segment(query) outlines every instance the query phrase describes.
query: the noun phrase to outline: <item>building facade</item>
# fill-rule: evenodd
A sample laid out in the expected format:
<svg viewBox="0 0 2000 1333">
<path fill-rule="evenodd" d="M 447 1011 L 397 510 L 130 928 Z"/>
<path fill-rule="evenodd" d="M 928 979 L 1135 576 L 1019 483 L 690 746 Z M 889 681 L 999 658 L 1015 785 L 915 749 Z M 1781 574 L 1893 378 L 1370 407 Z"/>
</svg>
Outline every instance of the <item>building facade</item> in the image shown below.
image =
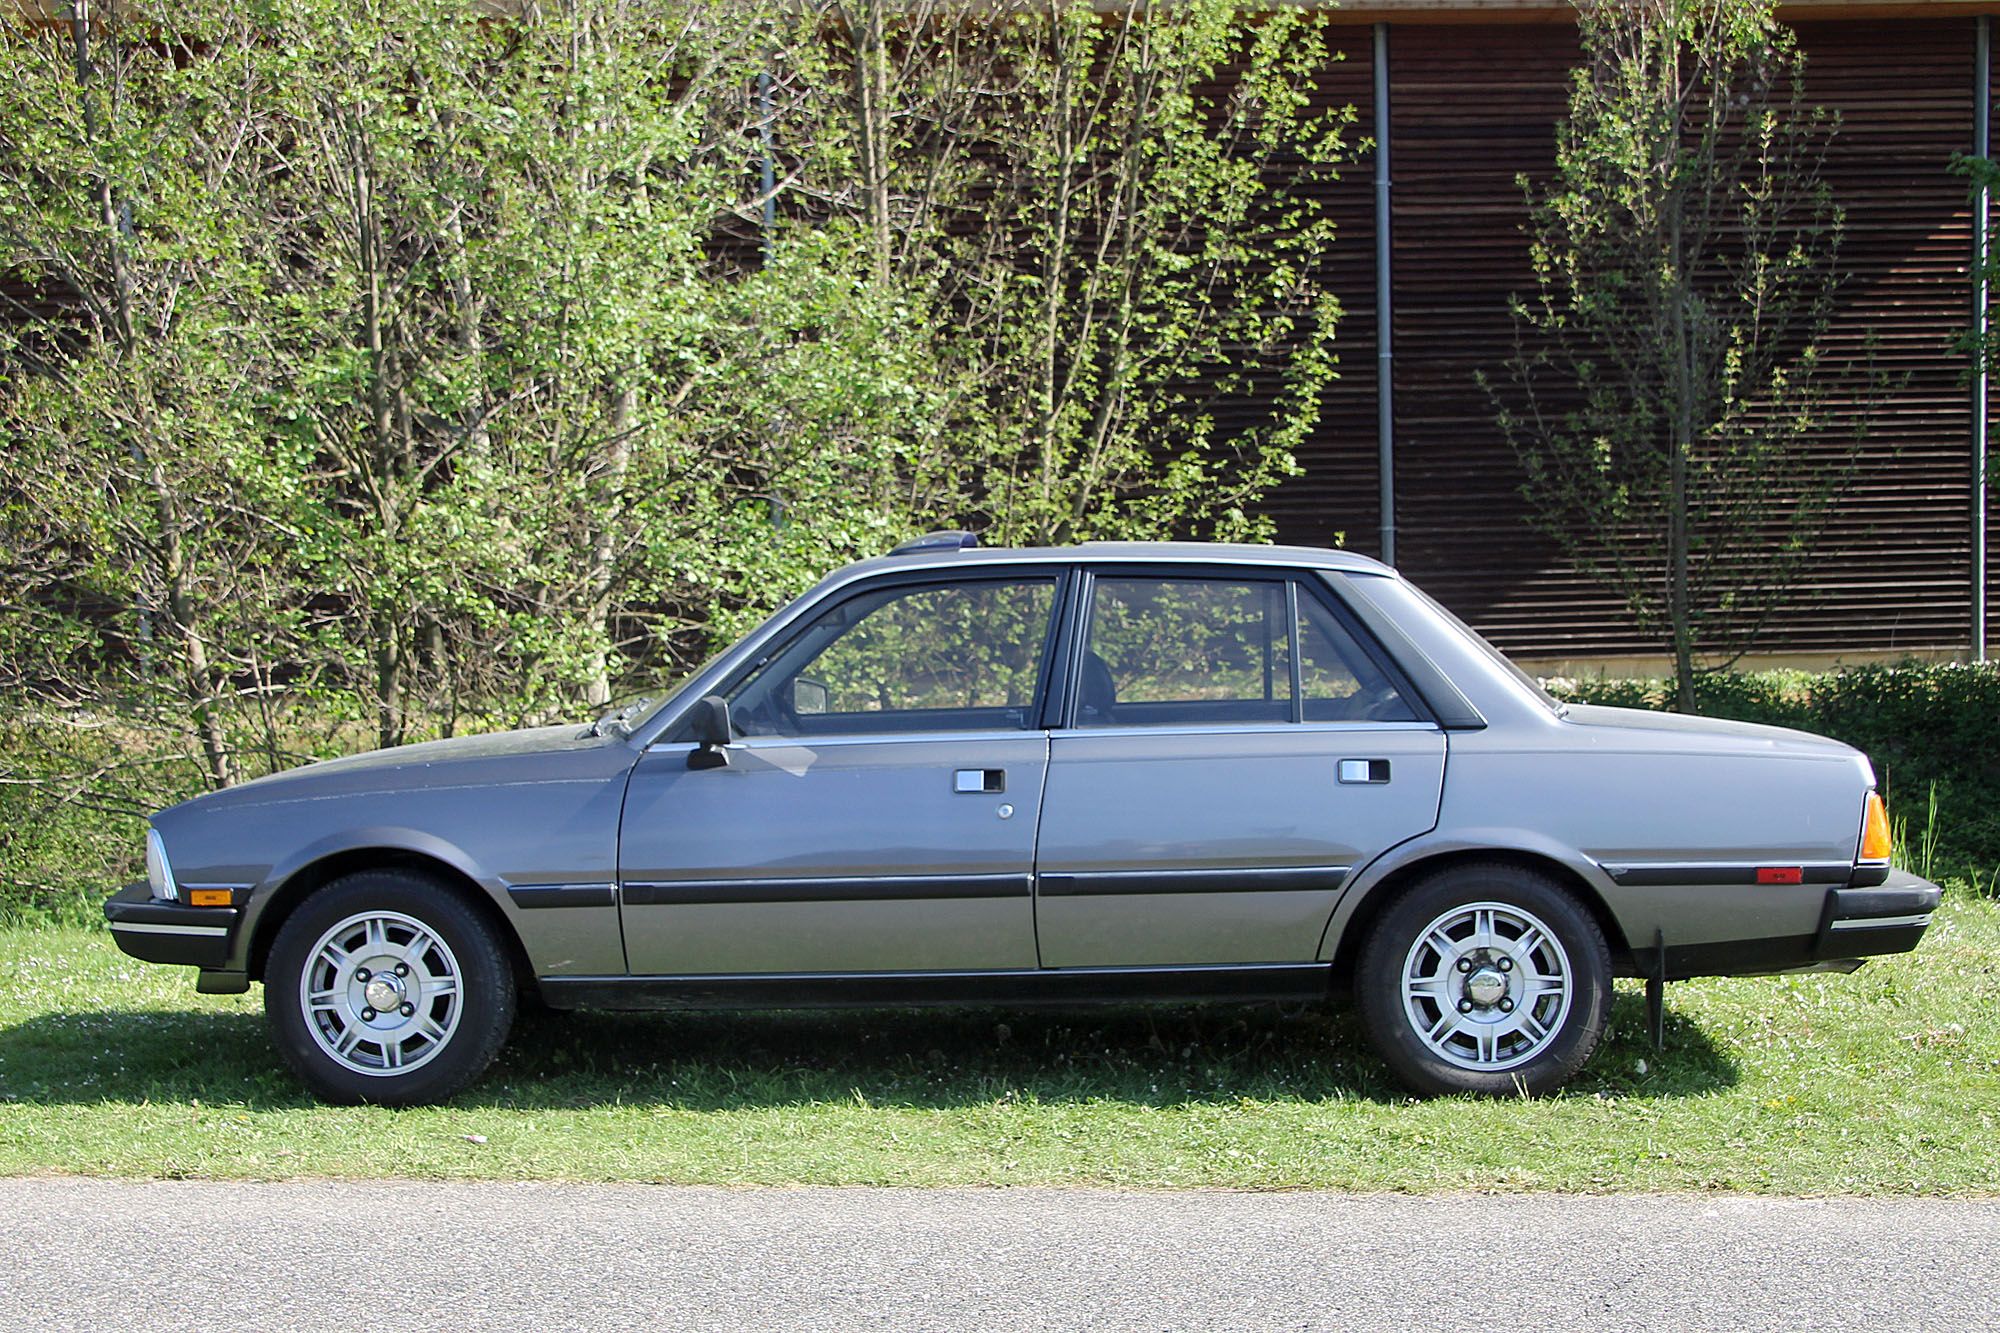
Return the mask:
<svg viewBox="0 0 2000 1333">
<path fill-rule="evenodd" d="M 1566 661 L 1636 667 L 1663 649 L 1638 633 L 1618 597 L 1580 577 L 1526 524 L 1521 471 L 1476 373 L 1502 371 L 1513 337 L 1508 297 L 1532 290 L 1522 177 L 1547 179 L 1578 48 L 1571 9 L 1545 0 L 1390 0 L 1334 12 L 1339 60 L 1327 74 L 1325 96 L 1357 109 L 1356 133 L 1380 140 L 1328 198 L 1343 229 L 1329 280 L 1342 297 L 1341 376 L 1296 477 L 1267 502 L 1282 540 L 1346 546 L 1393 561 L 1511 654 L 1552 667 Z M 1974 319 L 1973 204 L 1952 156 L 1979 151 L 1992 92 L 1990 4 L 1941 0 L 1903 5 L 1825 4 L 1781 7 L 1806 56 L 1806 98 L 1840 117 L 1824 173 L 1846 218 L 1833 349 L 1865 352 L 1885 386 L 1869 394 L 1858 468 L 1831 511 L 1806 587 L 1759 640 L 1759 655 L 1808 663 L 1903 656 L 1978 656 L 2000 627 L 1992 599 L 1980 595 L 2000 543 L 1983 519 L 1983 487 L 1974 483 L 1991 399 L 1954 343 Z"/>
</svg>

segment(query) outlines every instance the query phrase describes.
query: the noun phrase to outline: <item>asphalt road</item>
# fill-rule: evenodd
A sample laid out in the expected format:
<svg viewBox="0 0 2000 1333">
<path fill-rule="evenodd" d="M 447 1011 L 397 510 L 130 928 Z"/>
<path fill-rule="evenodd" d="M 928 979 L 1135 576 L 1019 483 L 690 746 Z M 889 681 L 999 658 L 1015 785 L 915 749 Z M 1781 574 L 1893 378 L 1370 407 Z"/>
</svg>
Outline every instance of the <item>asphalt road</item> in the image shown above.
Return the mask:
<svg viewBox="0 0 2000 1333">
<path fill-rule="evenodd" d="M 63 1179 L 0 1179 L 0 1329 L 392 1331 L 521 1329 L 784 1330 L 1331 1330 L 1382 1329 L 1887 1330 L 2000 1328 L 2000 1200 L 1787 1200 L 1702 1196 L 1412 1198 L 1331 1194 L 1138 1193 L 1076 1190 L 779 1190 L 418 1183 L 139 1184 Z"/>
</svg>

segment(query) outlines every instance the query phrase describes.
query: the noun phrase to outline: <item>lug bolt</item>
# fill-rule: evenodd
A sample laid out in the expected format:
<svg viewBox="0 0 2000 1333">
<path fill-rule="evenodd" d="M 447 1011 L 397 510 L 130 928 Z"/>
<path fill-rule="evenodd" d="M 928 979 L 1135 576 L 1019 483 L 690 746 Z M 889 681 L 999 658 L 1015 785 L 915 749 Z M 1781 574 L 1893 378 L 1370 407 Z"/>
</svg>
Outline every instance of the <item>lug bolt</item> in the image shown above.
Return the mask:
<svg viewBox="0 0 2000 1333">
<path fill-rule="evenodd" d="M 1458 1009 L 1462 1014 L 1469 1013 L 1473 1010 L 1474 1006 L 1472 1001 L 1468 999 L 1462 999 L 1458 1004 Z"/>
<path fill-rule="evenodd" d="M 369 970 L 365 968 L 361 968 L 356 970 L 355 976 L 356 980 L 362 983 L 368 982 L 371 978 L 371 974 Z"/>
<path fill-rule="evenodd" d="M 407 977 L 410 972 L 409 966 L 405 963 L 399 963 L 395 968 L 395 972 L 398 977 Z"/>
<path fill-rule="evenodd" d="M 414 1015 L 415 1011 L 415 1006 L 410 1003 L 406 1003 L 401 1006 L 400 1012 L 403 1017 L 410 1017 Z"/>
<path fill-rule="evenodd" d="M 1472 963 L 1469 958 L 1463 957 L 1457 961 L 1457 970 L 1461 973 L 1469 973 L 1472 969 Z"/>
<path fill-rule="evenodd" d="M 364 1022 L 372 1022 L 378 1017 L 377 1011 L 372 1008 L 364 1008 L 361 1012 L 361 1017 Z"/>
<path fill-rule="evenodd" d="M 1503 999 L 1499 1003 L 1500 1010 L 1504 1013 L 1511 1013 L 1515 1007 L 1514 1002 L 1510 999 Z"/>
<path fill-rule="evenodd" d="M 1503 956 L 1497 962 L 1498 969 L 1503 972 L 1511 971 L 1513 966 L 1512 959 Z"/>
</svg>

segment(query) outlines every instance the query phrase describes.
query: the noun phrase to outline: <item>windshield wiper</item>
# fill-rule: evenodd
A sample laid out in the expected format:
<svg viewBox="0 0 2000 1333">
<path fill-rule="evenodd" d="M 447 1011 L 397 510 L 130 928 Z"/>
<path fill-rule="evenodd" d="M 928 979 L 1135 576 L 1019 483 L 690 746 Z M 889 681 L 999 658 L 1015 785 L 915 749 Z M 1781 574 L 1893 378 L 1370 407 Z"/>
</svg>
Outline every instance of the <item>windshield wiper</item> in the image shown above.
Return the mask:
<svg viewBox="0 0 2000 1333">
<path fill-rule="evenodd" d="M 614 729 L 624 736 L 631 733 L 630 721 L 653 702 L 650 696 L 643 696 L 618 710 L 599 717 L 586 732 L 587 736 L 602 736 Z"/>
</svg>

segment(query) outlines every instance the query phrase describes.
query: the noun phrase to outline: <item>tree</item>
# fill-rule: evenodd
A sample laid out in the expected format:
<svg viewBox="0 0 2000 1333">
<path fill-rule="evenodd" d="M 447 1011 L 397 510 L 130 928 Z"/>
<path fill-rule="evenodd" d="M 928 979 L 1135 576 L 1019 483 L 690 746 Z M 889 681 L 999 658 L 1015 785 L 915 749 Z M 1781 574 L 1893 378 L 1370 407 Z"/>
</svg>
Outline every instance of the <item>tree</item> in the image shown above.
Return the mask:
<svg viewBox="0 0 2000 1333">
<path fill-rule="evenodd" d="M 111 705 L 129 727 L 163 733 L 177 760 L 191 762 L 207 785 L 226 786 L 239 775 L 238 754 L 259 733 L 269 743 L 267 703 L 290 631 L 251 590 L 286 581 L 271 558 L 284 539 L 282 514 L 263 504 L 259 461 L 245 445 L 260 375 L 241 351 L 239 309 L 255 282 L 242 257 L 260 219 L 233 204 L 229 180 L 269 125 L 257 104 L 272 88 L 230 61 L 198 61 L 125 6 L 101 16 L 80 2 L 65 23 L 22 17 L 0 43 L 0 263 L 42 299 L 0 317 L 0 487 L 6 506 L 4 561 L 11 583 L 5 636 L 10 666 L 52 700 Z M 207 33 L 225 46 L 251 40 L 250 19 L 216 14 Z"/>
<path fill-rule="evenodd" d="M 799 185 L 822 208 L 850 210 L 863 224 L 876 283 L 895 283 L 932 329 L 936 376 L 962 473 L 961 521 L 1002 541 L 1041 543 L 1110 536 L 1255 536 L 1269 529 L 1251 515 L 1251 503 L 1296 468 L 1292 451 L 1317 420 L 1321 395 L 1332 373 L 1337 302 L 1315 280 L 1333 230 L 1318 193 L 1348 155 L 1342 132 L 1353 110 L 1316 101 L 1315 78 L 1328 58 L 1319 17 L 1286 10 L 1250 16 L 1231 0 L 1164 6 L 1036 0 L 977 7 L 847 0 L 827 6 L 838 39 L 830 52 L 797 72 L 804 105 L 819 105 Z"/>
<path fill-rule="evenodd" d="M 1523 464 L 1534 522 L 1584 571 L 1603 578 L 1625 598 L 1642 629 L 1662 636 L 1675 662 L 1678 708 L 1693 712 L 1697 652 L 1740 656 L 1775 607 L 1792 595 L 1855 446 L 1830 430 L 1830 393 L 1837 374 L 1826 353 L 1842 220 L 1820 173 L 1835 122 L 1803 100 L 1803 59 L 1766 0 L 1587 0 L 1578 7 L 1585 64 L 1575 73 L 1551 182 L 1528 192 L 1535 291 L 1513 307 L 1518 335 L 1499 420 Z"/>
</svg>

